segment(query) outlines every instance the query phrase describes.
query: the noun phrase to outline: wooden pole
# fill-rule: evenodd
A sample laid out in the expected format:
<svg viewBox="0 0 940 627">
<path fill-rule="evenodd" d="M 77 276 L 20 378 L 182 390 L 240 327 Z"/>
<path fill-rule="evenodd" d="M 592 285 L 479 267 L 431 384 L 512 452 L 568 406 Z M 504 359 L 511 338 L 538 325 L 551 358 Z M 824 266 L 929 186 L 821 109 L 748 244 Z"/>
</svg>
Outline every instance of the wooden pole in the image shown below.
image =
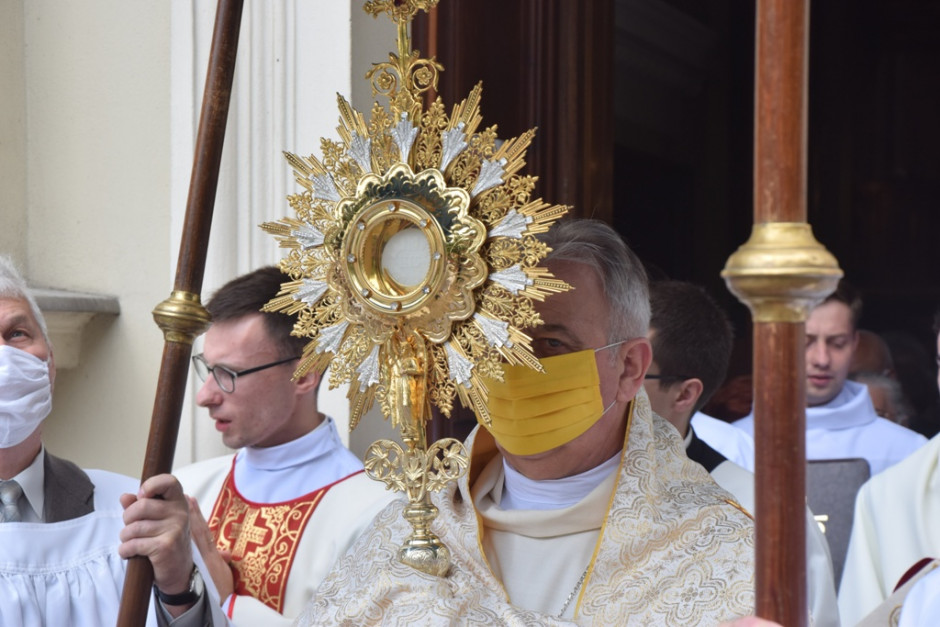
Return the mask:
<svg viewBox="0 0 940 627">
<path fill-rule="evenodd" d="M 772 321 L 754 323 L 753 374 L 754 378 L 756 514 L 757 526 L 756 575 L 757 615 L 795 627 L 808 624 L 806 576 L 805 497 L 805 393 L 804 322 Z M 757 7 L 755 138 L 754 222 L 806 222 L 806 136 L 808 0 L 760 0 Z"/>
<path fill-rule="evenodd" d="M 171 471 L 186 383 L 192 342 L 208 325 L 209 317 L 199 300 L 202 284 L 234 72 L 243 0 L 219 0 L 218 4 L 195 149 L 194 160 L 173 292 L 169 299 L 159 304 L 154 311 L 154 319 L 164 332 L 165 342 L 141 480 Z M 138 557 L 129 560 L 117 623 L 118 627 L 135 627 L 145 624 L 154 574 L 147 558 Z"/>
<path fill-rule="evenodd" d="M 842 274 L 835 259 L 814 239 L 806 219 L 806 139 L 807 121 L 808 0 L 758 0 L 756 26 L 754 225 L 750 240 L 730 257 L 722 274 L 732 292 L 751 309 L 754 322 L 753 340 L 756 532 L 756 614 L 789 627 L 806 626 L 809 620 L 806 577 L 805 477 L 806 473 L 805 440 L 806 383 L 805 376 L 805 320 L 811 307 L 833 290 Z"/>
<path fill-rule="evenodd" d="M 806 206 L 806 171 L 808 0 L 758 0 L 756 20 L 756 58 L 754 212 L 754 222 L 805 222 L 807 217 Z"/>
<path fill-rule="evenodd" d="M 805 452 L 805 395 L 804 332 L 802 323 L 769 322 L 754 324 L 754 379 L 756 383 L 754 396 L 756 465 L 755 472 L 755 492 L 757 531 L 756 570 L 757 615 L 789 626 L 802 626 L 808 623 L 806 575 Z"/>
</svg>

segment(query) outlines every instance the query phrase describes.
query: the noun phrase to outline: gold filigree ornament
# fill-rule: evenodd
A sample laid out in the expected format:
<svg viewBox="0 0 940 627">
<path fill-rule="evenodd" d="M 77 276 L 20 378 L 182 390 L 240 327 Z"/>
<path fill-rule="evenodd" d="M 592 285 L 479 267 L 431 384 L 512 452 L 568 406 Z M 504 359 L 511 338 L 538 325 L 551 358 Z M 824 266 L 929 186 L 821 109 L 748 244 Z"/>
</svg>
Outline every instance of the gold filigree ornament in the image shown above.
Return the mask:
<svg viewBox="0 0 940 627">
<path fill-rule="evenodd" d="M 402 561 L 424 572 L 444 576 L 449 568 L 449 551 L 429 529 L 437 512 L 428 495 L 467 472 L 468 456 L 461 442 L 446 438 L 427 446 L 425 426 L 432 404 L 449 417 L 456 397 L 489 425 L 484 377 L 502 378 L 502 362 L 542 369 L 522 329 L 542 323 L 532 303 L 569 287 L 538 265 L 549 249 L 536 238 L 568 210 L 531 197 L 536 179 L 518 174 L 534 132 L 499 142 L 495 127 L 481 128 L 480 84 L 447 116 L 440 98 L 424 109 L 421 95 L 436 84 L 441 65 L 412 51 L 408 28 L 417 11 L 433 8 L 438 0 L 389 0 L 367 2 L 364 9 L 374 16 L 386 12 L 398 26 L 398 52 L 368 72 L 374 94 L 388 97 L 388 109 L 375 102 L 369 122 L 339 95 L 340 141 L 321 140 L 323 159 L 285 154 L 303 191 L 288 197 L 296 217 L 261 225 L 290 252 L 278 265 L 291 279 L 264 309 L 297 315 L 293 334 L 310 338 L 294 377 L 331 367 L 330 388 L 349 382 L 351 429 L 376 399 L 385 417 L 401 431 L 405 448 L 387 439 L 372 444 L 365 459 L 366 473 L 410 498 L 404 514 L 415 530 L 399 552 Z"/>
</svg>

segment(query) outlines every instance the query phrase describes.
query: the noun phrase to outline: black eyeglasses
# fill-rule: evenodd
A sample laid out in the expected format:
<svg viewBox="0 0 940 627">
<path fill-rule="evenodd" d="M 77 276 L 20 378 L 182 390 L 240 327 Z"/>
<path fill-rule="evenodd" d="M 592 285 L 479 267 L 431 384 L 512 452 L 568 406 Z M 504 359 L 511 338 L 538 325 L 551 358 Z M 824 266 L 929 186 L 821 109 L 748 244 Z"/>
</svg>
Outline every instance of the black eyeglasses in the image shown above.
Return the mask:
<svg viewBox="0 0 940 627">
<path fill-rule="evenodd" d="M 647 373 L 644 378 L 648 380 L 659 380 L 665 382 L 671 382 L 684 381 L 695 377 L 684 375 L 655 374 Z"/>
<path fill-rule="evenodd" d="M 219 387 L 226 393 L 233 393 L 235 390 L 235 384 L 236 380 L 239 376 L 243 376 L 297 360 L 300 357 L 291 357 L 259 366 L 239 371 L 235 371 L 223 366 L 209 366 L 203 355 L 199 354 L 192 357 L 194 368 L 200 380 L 205 381 L 209 373 L 211 373 Z"/>
</svg>

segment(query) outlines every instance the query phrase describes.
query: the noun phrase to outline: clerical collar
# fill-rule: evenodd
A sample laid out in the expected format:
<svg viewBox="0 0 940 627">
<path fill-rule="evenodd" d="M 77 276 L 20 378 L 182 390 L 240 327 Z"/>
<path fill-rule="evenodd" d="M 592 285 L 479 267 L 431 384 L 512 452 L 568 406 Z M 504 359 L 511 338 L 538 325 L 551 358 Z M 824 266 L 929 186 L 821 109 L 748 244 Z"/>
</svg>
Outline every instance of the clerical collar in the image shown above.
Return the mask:
<svg viewBox="0 0 940 627">
<path fill-rule="evenodd" d="M 284 444 L 268 447 L 247 447 L 238 452 L 238 457 L 255 470 L 279 470 L 294 466 L 300 466 L 328 453 L 334 449 L 337 445 L 342 446 L 335 424 L 331 418 L 327 416 L 318 427 L 300 437 Z"/>
<path fill-rule="evenodd" d="M 686 436 L 683 440 L 685 449 L 688 450 L 693 440 L 694 436 L 694 432 L 693 428 L 689 425 Z"/>
<path fill-rule="evenodd" d="M 619 467 L 621 455 L 617 454 L 598 466 L 583 473 L 559 479 L 547 480 L 534 480 L 526 477 L 514 469 L 507 461 L 503 458 L 504 484 L 498 504 L 502 510 L 551 510 L 569 507 L 583 500 L 585 496 L 597 487 Z"/>
</svg>

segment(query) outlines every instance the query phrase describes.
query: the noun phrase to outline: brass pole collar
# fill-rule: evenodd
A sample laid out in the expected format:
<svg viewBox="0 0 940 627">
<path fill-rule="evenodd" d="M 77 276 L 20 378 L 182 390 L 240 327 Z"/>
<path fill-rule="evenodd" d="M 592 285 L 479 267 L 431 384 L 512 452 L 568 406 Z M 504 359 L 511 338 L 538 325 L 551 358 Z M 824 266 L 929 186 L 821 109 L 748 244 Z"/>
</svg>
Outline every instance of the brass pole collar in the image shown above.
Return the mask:
<svg viewBox="0 0 940 627">
<path fill-rule="evenodd" d="M 207 310 L 202 306 L 199 295 L 189 292 L 176 290 L 171 293 L 170 297 L 157 305 L 152 312 L 155 322 L 163 332 L 165 341 L 189 344 L 191 345 L 196 337 L 208 329 L 211 319 Z"/>
<path fill-rule="evenodd" d="M 721 274 L 731 292 L 751 309 L 754 322 L 804 322 L 810 309 L 834 290 L 843 274 L 835 257 L 814 238 L 810 225 L 803 222 L 768 222 L 754 225 L 750 238 L 730 256 Z"/>
</svg>

